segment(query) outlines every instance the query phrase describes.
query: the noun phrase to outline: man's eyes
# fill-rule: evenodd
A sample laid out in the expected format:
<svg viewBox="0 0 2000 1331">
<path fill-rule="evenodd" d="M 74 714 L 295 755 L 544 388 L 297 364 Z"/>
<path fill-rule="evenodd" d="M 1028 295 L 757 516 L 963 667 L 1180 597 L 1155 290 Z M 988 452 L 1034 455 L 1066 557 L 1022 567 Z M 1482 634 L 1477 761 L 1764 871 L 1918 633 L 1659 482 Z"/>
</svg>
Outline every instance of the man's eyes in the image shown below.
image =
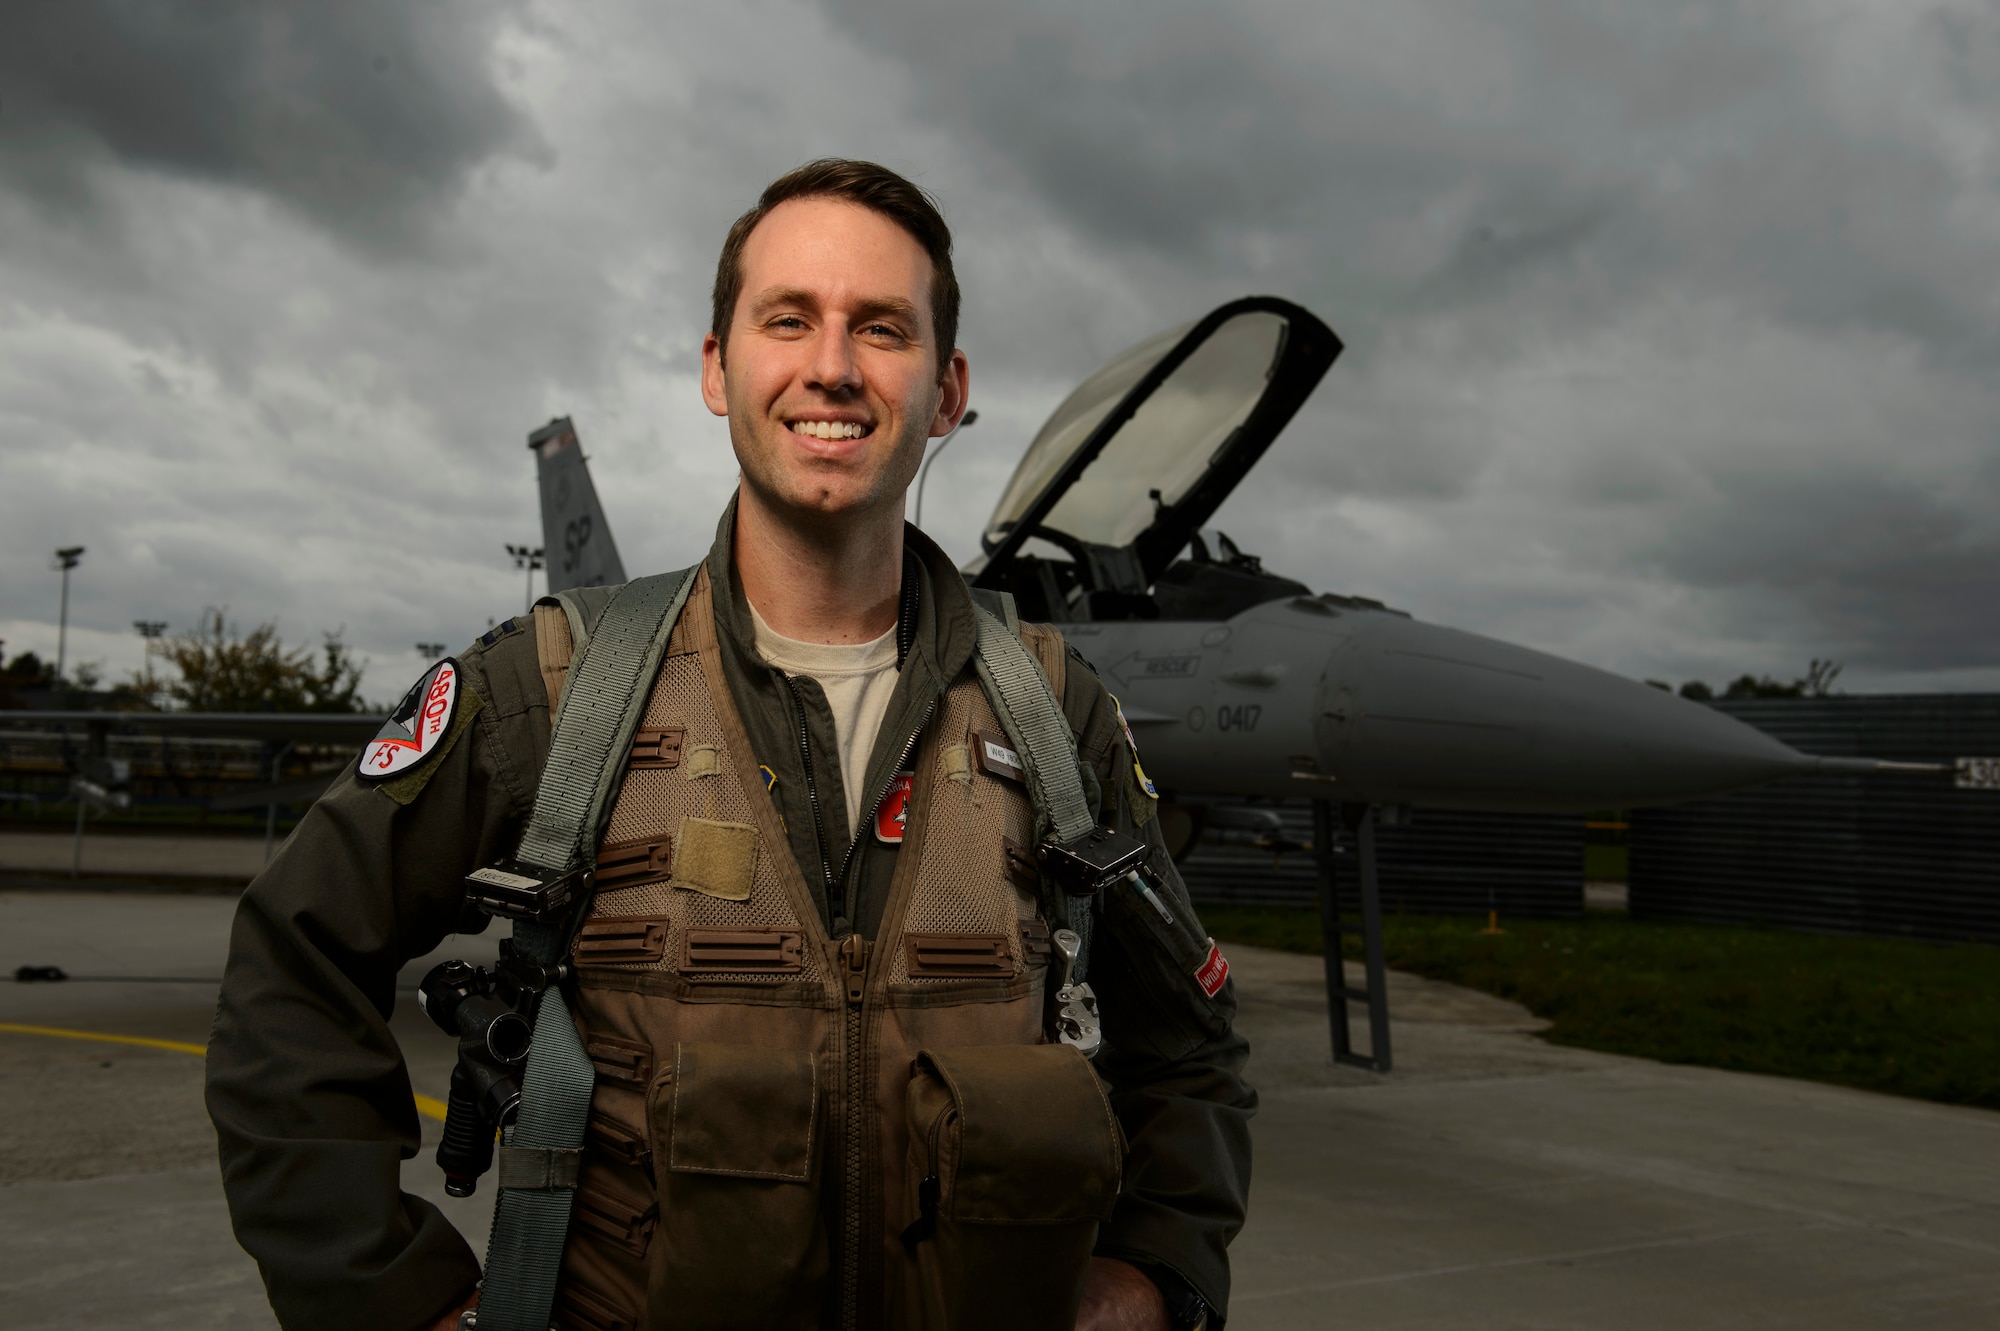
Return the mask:
<svg viewBox="0 0 2000 1331">
<path fill-rule="evenodd" d="M 910 339 L 906 331 L 893 323 L 874 321 L 859 326 L 856 331 L 860 335 L 879 342 L 887 340 L 906 344 Z M 765 328 L 774 331 L 800 332 L 809 330 L 810 324 L 804 316 L 792 314 L 774 316 L 766 321 Z"/>
</svg>

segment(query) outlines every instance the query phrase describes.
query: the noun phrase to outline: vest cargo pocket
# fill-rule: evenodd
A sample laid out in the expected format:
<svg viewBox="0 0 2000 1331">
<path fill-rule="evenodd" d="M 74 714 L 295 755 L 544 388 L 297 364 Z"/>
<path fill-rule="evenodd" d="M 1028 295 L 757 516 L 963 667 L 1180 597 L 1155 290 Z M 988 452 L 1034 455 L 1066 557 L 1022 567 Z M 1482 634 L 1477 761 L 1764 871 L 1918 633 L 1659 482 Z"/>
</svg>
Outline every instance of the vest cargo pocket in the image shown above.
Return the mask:
<svg viewBox="0 0 2000 1331">
<path fill-rule="evenodd" d="M 610 1300 L 581 1285 L 573 1279 L 566 1282 L 558 1292 L 553 1313 L 553 1324 L 557 1331 L 635 1331 L 635 1318 Z"/>
<path fill-rule="evenodd" d="M 1123 1137 L 1095 1074 L 1077 1050 L 1063 1045 L 1019 1045 L 920 1051 L 907 1100 L 910 1141 L 909 1178 L 918 1218 L 903 1235 L 915 1276 L 903 1302 L 910 1325 L 965 1331 L 1073 1327 L 1099 1223 L 1108 1217 L 1117 1197 L 1123 1161 Z"/>
<path fill-rule="evenodd" d="M 829 1264 L 828 1240 L 819 1205 L 816 1162 L 820 1146 L 818 1063 L 810 1052 L 714 1042 L 680 1042 L 652 1089 L 650 1109 L 654 1165 L 659 1184 L 662 1233 L 654 1245 L 649 1300 L 676 1328 L 817 1326 Z"/>
</svg>

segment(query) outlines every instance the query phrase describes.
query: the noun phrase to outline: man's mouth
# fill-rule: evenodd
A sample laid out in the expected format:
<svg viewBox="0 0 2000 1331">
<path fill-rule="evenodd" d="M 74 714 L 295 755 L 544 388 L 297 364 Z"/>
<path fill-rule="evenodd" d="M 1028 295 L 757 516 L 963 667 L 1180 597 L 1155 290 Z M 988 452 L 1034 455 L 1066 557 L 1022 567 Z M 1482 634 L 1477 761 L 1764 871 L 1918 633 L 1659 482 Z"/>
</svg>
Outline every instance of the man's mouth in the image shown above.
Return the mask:
<svg viewBox="0 0 2000 1331">
<path fill-rule="evenodd" d="M 872 433 L 872 427 L 859 422 L 825 419 L 796 419 L 787 422 L 787 428 L 793 433 L 823 441 L 831 441 L 863 438 Z"/>
</svg>

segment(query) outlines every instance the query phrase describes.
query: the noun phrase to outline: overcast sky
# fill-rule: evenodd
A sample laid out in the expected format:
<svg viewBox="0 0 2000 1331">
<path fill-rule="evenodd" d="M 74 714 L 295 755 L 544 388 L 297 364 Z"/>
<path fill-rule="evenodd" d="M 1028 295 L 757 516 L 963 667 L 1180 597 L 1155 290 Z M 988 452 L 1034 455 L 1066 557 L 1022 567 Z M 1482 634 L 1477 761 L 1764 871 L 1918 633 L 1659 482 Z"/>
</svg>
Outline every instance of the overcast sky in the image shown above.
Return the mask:
<svg viewBox="0 0 2000 1331">
<path fill-rule="evenodd" d="M 526 432 L 555 413 L 574 416 L 629 571 L 658 571 L 698 557 L 735 479 L 724 426 L 701 407 L 695 378 L 715 252 L 728 223 L 772 176 L 818 154 L 875 157 L 932 189 L 956 228 L 974 401 L 981 414 L 933 475 L 926 524 L 960 558 L 1036 425 L 1076 381 L 1128 344 L 1252 291 L 1300 300 L 1340 331 L 1350 349 L 1214 524 L 1314 588 L 1376 596 L 1417 615 L 1648 678 L 1799 675 L 1813 656 L 1842 660 L 1852 690 L 2000 689 L 2000 8 L 1964 3 L 1431 3 L 867 0 L 694 6 L 476 1 L 233 5 L 16 0 L 0 16 L 0 623 L 7 651 L 54 651 L 58 544 L 89 547 L 73 585 L 70 655 L 121 672 L 141 659 L 133 619 L 189 626 L 207 605 L 305 642 L 338 627 L 371 662 L 364 691 L 389 700 L 416 674 L 415 641 L 461 642 L 522 605 L 503 542 L 540 540 Z"/>
</svg>

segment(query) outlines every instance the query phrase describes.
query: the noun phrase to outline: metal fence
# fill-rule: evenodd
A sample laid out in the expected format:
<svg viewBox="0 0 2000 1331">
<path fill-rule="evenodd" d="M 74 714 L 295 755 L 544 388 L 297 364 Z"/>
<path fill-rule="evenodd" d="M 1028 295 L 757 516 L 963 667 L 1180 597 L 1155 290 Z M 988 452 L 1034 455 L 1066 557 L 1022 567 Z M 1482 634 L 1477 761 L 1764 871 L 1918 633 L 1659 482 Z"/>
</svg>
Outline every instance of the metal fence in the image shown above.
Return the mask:
<svg viewBox="0 0 2000 1331">
<path fill-rule="evenodd" d="M 1571 917 L 1583 913 L 1583 818 L 1492 814 L 1416 809 L 1401 824 L 1378 827 L 1377 850 L 1383 909 L 1392 912 L 1477 915 L 1496 908 L 1502 916 Z M 1179 868 L 1197 903 L 1277 905 L 1312 909 L 1316 901 L 1316 864 L 1310 848 L 1280 854 L 1248 847 L 1203 844 L 1192 851 Z M 1312 841 L 1311 805 L 1304 801 L 1289 801 L 1275 806 L 1288 840 L 1309 846 Z M 1358 880 L 1350 867 L 1352 837 L 1344 835 L 1336 847 L 1337 877 L 1343 910 L 1358 910 Z"/>
<path fill-rule="evenodd" d="M 1633 814 L 1629 842 L 1629 910 L 1639 917 L 1758 924 L 1829 933 L 2000 942 L 2000 791 L 1957 788 L 1952 777 L 1937 775 L 1797 777 L 1724 798 Z M 1896 695 L 1720 702 L 1718 708 L 1811 754 L 1939 762 L 2000 755 L 2000 694 Z"/>
</svg>

